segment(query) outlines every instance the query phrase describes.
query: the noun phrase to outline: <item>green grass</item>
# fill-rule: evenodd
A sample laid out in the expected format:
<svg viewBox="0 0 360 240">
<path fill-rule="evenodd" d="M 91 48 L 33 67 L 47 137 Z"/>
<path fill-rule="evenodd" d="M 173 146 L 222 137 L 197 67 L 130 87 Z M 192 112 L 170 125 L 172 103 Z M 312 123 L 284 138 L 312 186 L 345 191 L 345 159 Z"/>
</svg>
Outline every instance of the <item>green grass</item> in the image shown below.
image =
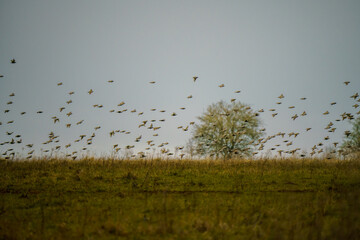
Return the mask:
<svg viewBox="0 0 360 240">
<path fill-rule="evenodd" d="M 117 161 L 88 159 L 77 161 L 69 161 L 57 159 L 49 161 L 25 161 L 11 162 L 1 161 L 0 166 L 0 239 L 360 239 L 360 161 L 356 160 L 236 160 L 229 161 L 145 160 Z"/>
</svg>

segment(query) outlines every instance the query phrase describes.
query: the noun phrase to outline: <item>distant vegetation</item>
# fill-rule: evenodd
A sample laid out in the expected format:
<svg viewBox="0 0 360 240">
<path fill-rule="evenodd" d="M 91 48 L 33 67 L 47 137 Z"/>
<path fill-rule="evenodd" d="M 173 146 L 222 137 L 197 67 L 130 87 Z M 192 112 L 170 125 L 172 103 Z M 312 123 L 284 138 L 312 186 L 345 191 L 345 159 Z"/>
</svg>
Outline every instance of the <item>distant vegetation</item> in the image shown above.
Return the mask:
<svg viewBox="0 0 360 240">
<path fill-rule="evenodd" d="M 111 159 L 86 159 L 78 161 L 55 159 L 48 161 L 39 160 L 25 161 L 0 161 L 0 239 L 302 239 L 360 239 L 360 162 L 356 160 L 319 160 L 299 159 L 277 160 L 231 160 L 225 161 L 201 160 L 197 161 L 179 160 L 131 160 L 115 161 Z"/>
</svg>

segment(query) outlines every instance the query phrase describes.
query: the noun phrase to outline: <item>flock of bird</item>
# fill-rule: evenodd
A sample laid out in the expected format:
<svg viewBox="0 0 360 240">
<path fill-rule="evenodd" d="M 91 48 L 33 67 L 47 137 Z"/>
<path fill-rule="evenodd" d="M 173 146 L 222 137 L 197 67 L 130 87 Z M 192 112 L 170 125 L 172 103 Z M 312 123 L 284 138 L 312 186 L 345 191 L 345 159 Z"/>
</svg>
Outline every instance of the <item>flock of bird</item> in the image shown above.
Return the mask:
<svg viewBox="0 0 360 240">
<path fill-rule="evenodd" d="M 31 159 L 37 156 L 35 151 L 41 151 L 42 156 L 44 154 L 50 157 L 56 154 L 64 154 L 65 157 L 75 159 L 79 158 L 90 149 L 93 144 L 98 132 L 102 129 L 101 125 L 94 126 L 89 133 L 82 133 L 70 142 L 63 143 L 60 139 L 60 135 L 55 134 L 54 131 L 49 132 L 42 143 L 24 143 L 22 139 L 22 135 L 16 131 L 16 127 L 12 127 L 16 121 L 16 118 L 2 123 L 0 118 L 0 129 L 6 129 L 4 133 L 0 135 L 0 148 L 1 154 L 0 158 L 7 159 L 12 159 L 23 158 Z M 358 92 L 350 96 L 354 101 L 352 106 L 356 113 L 345 112 L 339 116 L 339 118 L 329 122 L 325 128 L 329 135 L 324 137 L 323 141 L 316 143 L 311 149 L 310 154 L 300 153 L 301 148 L 296 147 L 291 148 L 294 144 L 295 139 L 302 132 L 281 132 L 261 138 L 256 142 L 253 143 L 255 147 L 253 155 L 259 155 L 266 150 L 278 156 L 291 155 L 297 154 L 302 157 L 315 156 L 324 152 L 324 147 L 331 145 L 334 146 L 330 153 L 336 153 L 339 142 L 333 142 L 329 143 L 330 137 L 336 130 L 335 122 L 354 119 L 356 115 L 360 115 L 360 111 L 356 112 L 359 106 L 360 99 Z M 111 146 L 113 154 L 124 154 L 128 157 L 135 158 L 146 158 L 155 152 L 164 157 L 186 157 L 187 152 L 185 146 L 178 146 L 172 151 L 168 150 L 169 142 L 159 142 L 156 140 L 159 135 L 158 131 L 168 119 L 163 117 L 159 119 L 140 119 L 136 130 L 150 131 L 151 135 L 151 139 L 143 137 L 147 134 L 141 134 L 132 139 L 130 144 L 114 144 Z M 66 128 L 74 128 L 85 123 L 85 119 L 71 121 L 73 113 L 66 107 L 74 103 L 71 99 L 64 102 L 64 105 L 58 109 L 58 114 L 50 117 L 53 124 L 64 124 Z M 141 111 L 126 108 L 126 101 L 122 101 L 108 111 L 113 114 L 120 114 L 126 112 L 137 115 L 139 117 L 144 115 L 146 111 Z M 7 108 L 3 110 L 4 115 L 16 110 L 10 108 L 16 95 L 14 92 L 9 94 L 9 99 L 6 104 Z M 118 134 L 131 135 L 132 131 L 129 129 L 124 130 L 114 129 L 107 133 L 109 138 L 111 138 Z M 258 116 L 269 111 L 274 119 L 278 116 L 279 112 L 275 108 L 254 110 Z M 188 133 L 195 124 L 195 121 L 190 121 L 176 128 Z M 291 116 L 292 122 L 298 119 L 308 115 L 306 111 L 302 111 Z M 266 149 L 266 145 L 270 140 L 280 138 L 282 142 Z M 135 145 L 140 142 L 146 143 L 146 147 L 142 150 L 135 152 Z M 157 112 L 166 114 L 166 110 L 162 109 L 150 108 L 149 112 Z M 284 94 L 278 96 L 277 105 L 283 104 L 285 98 Z M 96 109 L 105 107 L 101 104 L 93 104 L 92 107 Z M 171 111 L 168 117 L 176 117 L 179 113 Z M 96 90 L 91 89 L 87 90 L 87 95 L 93 95 Z M 23 152 L 16 151 L 14 145 L 21 146 Z M 66 94 L 71 97 L 75 94 L 75 91 L 71 91 Z M 194 84 L 198 81 L 198 76 L 194 76 L 193 79 Z M 106 84 L 113 84 L 115 80 L 108 80 Z M 56 84 L 60 89 L 64 84 L 60 82 Z M 347 130 L 343 135 L 348 136 L 352 133 Z M 10 64 L 16 64 L 16 59 L 11 59 Z M 330 102 L 329 107 L 338 104 L 335 102 Z M 312 127 L 307 127 L 304 132 L 311 131 Z M 330 111 L 326 110 L 321 114 L 328 115 Z M 224 88 L 225 84 L 219 84 L 218 88 Z M 150 81 L 150 85 L 158 84 L 154 81 Z M 187 99 L 192 99 L 194 95 L 188 95 Z M 231 98 L 229 102 L 235 102 L 236 98 Z M 44 111 L 40 110 L 36 114 L 44 114 Z M 180 112 L 187 109 L 184 107 L 180 107 Z M 259 130 L 265 133 L 267 129 L 263 128 Z M 241 90 L 237 90 L 233 93 L 240 94 Z M 347 86 L 351 83 L 347 81 L 343 83 Z M 296 106 L 289 106 L 288 109 L 294 109 Z M 299 101 L 305 101 L 308 99 L 304 97 Z M 26 114 L 26 112 L 20 112 L 20 116 Z M 41 145 L 41 150 L 35 147 Z M 0 78 L 4 78 L 4 75 L 0 75 Z M 286 145 L 287 149 L 281 148 Z"/>
</svg>

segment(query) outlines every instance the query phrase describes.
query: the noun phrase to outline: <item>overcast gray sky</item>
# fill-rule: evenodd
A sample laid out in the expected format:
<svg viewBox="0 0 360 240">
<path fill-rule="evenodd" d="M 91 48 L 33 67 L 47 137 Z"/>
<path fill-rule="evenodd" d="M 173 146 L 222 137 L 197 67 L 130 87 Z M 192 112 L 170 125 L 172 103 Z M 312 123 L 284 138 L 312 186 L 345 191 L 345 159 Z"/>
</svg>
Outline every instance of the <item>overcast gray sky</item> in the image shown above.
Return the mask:
<svg viewBox="0 0 360 240">
<path fill-rule="evenodd" d="M 34 143 L 36 149 L 50 149 L 57 144 L 42 145 L 50 131 L 60 136 L 60 145 L 72 144 L 71 148 L 61 150 L 70 152 L 86 146 L 86 140 L 74 143 L 81 133 L 90 136 L 94 131 L 97 135 L 89 149 L 99 154 L 110 152 L 114 143 L 123 148 L 127 145 L 135 145 L 136 152 L 144 149 L 148 140 L 153 140 L 158 145 L 163 142 L 169 142 L 168 148 L 173 152 L 174 146 L 183 146 L 192 133 L 176 129 L 179 125 L 186 126 L 204 111 L 209 104 L 222 100 L 229 101 L 232 97 L 257 109 L 264 108 L 261 118 L 268 135 L 280 132 L 300 132 L 299 137 L 273 140 L 266 145 L 266 149 L 277 143 L 283 144 L 279 148 L 287 149 L 283 140 L 289 139 L 295 143 L 291 148 L 298 147 L 308 150 L 329 135 L 328 144 L 342 139 L 344 130 L 350 127 L 347 121 L 335 122 L 343 112 L 357 113 L 360 109 L 351 106 L 356 102 L 349 97 L 360 89 L 360 1 L 354 1 L 200 1 L 78 1 L 20 0 L 12 1 L 0 0 L 0 74 L 5 76 L 0 79 L 0 142 L 9 141 L 17 134 L 22 134 L 22 144 L 0 146 L 1 153 L 10 148 L 20 149 L 29 143 Z M 142 120 L 158 120 L 152 124 L 163 127 L 157 131 L 137 127 Z M 337 129 L 333 134 L 323 129 L 331 120 Z M 114 137 L 109 138 L 109 132 L 116 129 L 130 131 L 130 134 L 116 133 Z M 305 110 L 308 115 L 292 121 L 291 116 L 295 114 L 299 115 Z M 279 94 L 285 95 L 281 105 L 276 104 Z M 276 107 L 278 115 L 273 119 L 271 109 Z M 110 113 L 111 109 L 117 110 L 129 109 L 122 113 Z M 60 118 L 60 123 L 53 124 L 53 116 Z M 102 104 L 104 108 L 93 108 L 92 104 Z M 133 142 L 140 134 L 142 138 L 139 143 Z M 195 75 L 199 77 L 195 84 L 191 78 Z M 95 91 L 91 96 L 87 93 L 91 88 Z M 123 100 L 126 104 L 120 107 L 116 106 Z M 66 107 L 63 112 L 59 113 L 59 107 Z M 76 125 L 79 120 L 84 120 L 84 124 Z M 72 124 L 71 128 L 64 127 L 68 122 Z M 9 63 L 12 58 L 16 60 L 16 64 Z M 306 127 L 312 127 L 311 131 L 305 132 Z M 225 84 L 225 88 L 218 88 L 219 84 Z M 178 113 L 176 117 L 169 116 L 174 112 Z M 67 117 L 66 113 L 71 111 L 73 115 Z M 332 101 L 338 102 L 333 106 L 329 106 Z M 187 95 L 193 95 L 193 99 L 187 99 Z M 328 110 L 330 115 L 321 115 Z M 6 132 L 15 132 L 10 137 Z M 351 81 L 346 87 L 344 81 Z M 287 109 L 294 104 L 295 109 Z M 73 96 L 67 94 L 74 90 Z M 100 125 L 101 129 L 93 130 Z"/>
</svg>

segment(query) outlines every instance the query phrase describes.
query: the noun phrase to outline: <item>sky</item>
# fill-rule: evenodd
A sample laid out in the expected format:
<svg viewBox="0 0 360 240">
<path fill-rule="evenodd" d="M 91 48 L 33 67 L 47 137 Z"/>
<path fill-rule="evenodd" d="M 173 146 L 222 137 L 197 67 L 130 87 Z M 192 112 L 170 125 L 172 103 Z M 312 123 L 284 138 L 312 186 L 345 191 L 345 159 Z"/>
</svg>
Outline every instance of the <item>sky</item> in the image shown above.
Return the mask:
<svg viewBox="0 0 360 240">
<path fill-rule="evenodd" d="M 344 131 L 351 128 L 348 121 L 335 122 L 344 111 L 355 115 L 360 109 L 352 106 L 357 102 L 349 97 L 360 90 L 360 1 L 311 1 L 253 1 L 98 1 L 90 0 L 68 1 L 37 0 L 31 1 L 20 0 L 12 1 L 0 0 L 0 76 L 0 134 L 0 142 L 19 140 L 15 135 L 21 135 L 22 142 L 18 144 L 4 144 L 0 146 L 0 153 L 32 151 L 26 144 L 34 144 L 35 154 L 42 155 L 41 150 L 50 150 L 61 144 L 61 153 L 70 153 L 86 147 L 88 152 L 99 155 L 110 153 L 116 143 L 122 150 L 128 145 L 134 145 L 134 153 L 145 150 L 150 139 L 157 145 L 168 142 L 165 146 L 173 152 L 176 146 L 184 146 L 191 135 L 191 125 L 186 133 L 177 126 L 187 126 L 205 111 L 208 105 L 222 100 L 229 101 L 233 98 L 250 105 L 254 110 L 265 109 L 260 117 L 267 134 L 299 132 L 299 137 L 275 138 L 267 143 L 265 150 L 276 144 L 282 144 L 278 148 L 288 149 L 283 141 L 288 138 L 294 144 L 288 148 L 300 148 L 307 151 L 315 144 L 322 142 L 326 145 L 342 141 Z M 58 137 L 59 143 L 43 144 L 51 131 Z M 337 130 L 331 134 L 324 129 L 332 120 Z M 147 128 L 151 120 L 156 120 L 152 125 L 162 127 L 156 131 Z M 294 113 L 299 115 L 304 111 L 308 112 L 306 116 L 291 120 Z M 119 132 L 110 138 L 109 133 L 114 130 L 131 132 L 127 134 Z M 90 146 L 86 141 L 93 133 L 97 134 Z M 281 105 L 276 104 L 279 94 L 285 95 Z M 270 108 L 275 108 L 278 115 L 272 118 Z M 87 135 L 82 141 L 74 142 L 82 134 Z M 54 124 L 52 117 L 60 118 L 60 122 Z M 146 127 L 137 126 L 148 119 Z M 103 105 L 103 108 L 93 108 L 94 104 Z M 199 76 L 195 84 L 192 76 Z M 9 63 L 14 57 L 16 64 Z M 329 102 L 338 102 L 333 107 Z M 140 142 L 134 140 L 141 135 Z M 72 147 L 64 148 L 69 142 Z M 343 81 L 351 81 L 348 86 Z M 116 106 L 123 101 L 124 106 Z M 75 124 L 83 119 L 83 124 Z M 171 116 L 174 111 L 178 116 Z M 87 94 L 91 88 L 94 92 Z M 324 142 L 326 136 L 331 138 Z M 121 113 L 115 112 L 127 109 Z"/>
</svg>

